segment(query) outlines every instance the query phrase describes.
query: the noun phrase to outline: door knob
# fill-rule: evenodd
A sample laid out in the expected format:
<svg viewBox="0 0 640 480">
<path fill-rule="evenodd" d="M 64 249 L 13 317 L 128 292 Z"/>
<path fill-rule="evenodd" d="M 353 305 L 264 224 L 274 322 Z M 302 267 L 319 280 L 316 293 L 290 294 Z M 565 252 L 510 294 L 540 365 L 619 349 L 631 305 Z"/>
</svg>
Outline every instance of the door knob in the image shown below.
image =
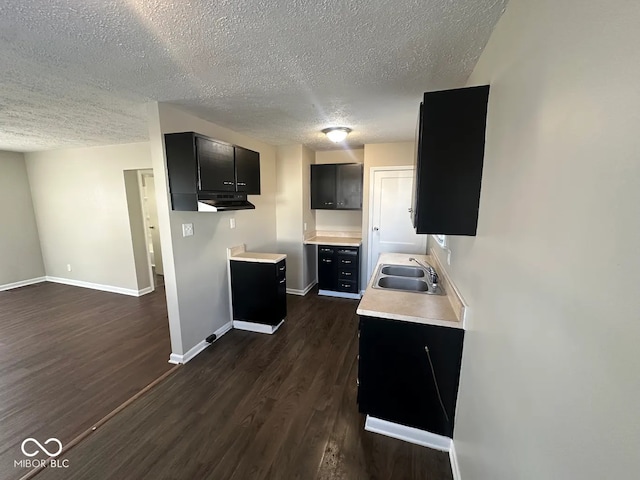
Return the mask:
<svg viewBox="0 0 640 480">
<path fill-rule="evenodd" d="M 379 231 L 379 227 L 375 226 L 377 227 L 373 227 L 374 232 L 375 231 Z"/>
</svg>

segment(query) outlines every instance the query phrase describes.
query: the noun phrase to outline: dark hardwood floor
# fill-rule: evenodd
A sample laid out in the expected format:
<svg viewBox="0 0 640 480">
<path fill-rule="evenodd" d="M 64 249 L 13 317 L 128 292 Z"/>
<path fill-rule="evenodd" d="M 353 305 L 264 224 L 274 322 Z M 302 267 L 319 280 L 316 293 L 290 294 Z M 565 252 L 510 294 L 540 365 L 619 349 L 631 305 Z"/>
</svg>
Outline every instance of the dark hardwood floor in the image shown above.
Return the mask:
<svg viewBox="0 0 640 480">
<path fill-rule="evenodd" d="M 23 440 L 31 436 L 42 442 L 53 436 L 66 444 L 172 367 L 168 362 L 170 346 L 164 289 L 160 288 L 148 295 L 138 298 L 52 283 L 43 283 L 0 293 L 0 479 L 18 478 L 26 473 L 26 469 L 14 468 L 14 461 L 25 458 L 20 449 Z"/>
<path fill-rule="evenodd" d="M 149 392 L 129 406 L 86 439 L 63 456 L 70 463 L 67 469 L 46 469 L 36 476 L 37 480 L 66 479 L 177 479 L 219 480 L 268 479 L 415 479 L 448 480 L 452 478 L 447 454 L 363 431 L 364 418 L 357 411 L 356 399 L 357 351 L 357 301 L 322 297 L 311 293 L 304 298 L 288 296 L 288 320 L 273 336 L 232 330 Z"/>
</svg>

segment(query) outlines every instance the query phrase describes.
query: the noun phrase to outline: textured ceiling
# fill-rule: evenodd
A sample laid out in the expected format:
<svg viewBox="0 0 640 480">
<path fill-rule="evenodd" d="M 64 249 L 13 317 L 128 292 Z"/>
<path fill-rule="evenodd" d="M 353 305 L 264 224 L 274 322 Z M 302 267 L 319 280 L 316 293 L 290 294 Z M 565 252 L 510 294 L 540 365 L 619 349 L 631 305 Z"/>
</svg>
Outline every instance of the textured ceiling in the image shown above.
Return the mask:
<svg viewBox="0 0 640 480">
<path fill-rule="evenodd" d="M 412 139 L 422 91 L 464 85 L 505 6 L 506 0 L 245 0 L 170 2 L 155 0 L 4 0 L 0 5 L 0 149 L 21 151 L 133 142 L 147 139 L 145 101 L 156 100 L 180 105 L 199 116 L 275 145 L 301 143 L 316 149 L 335 148 L 319 131 L 330 125 L 351 126 L 350 145 Z"/>
</svg>

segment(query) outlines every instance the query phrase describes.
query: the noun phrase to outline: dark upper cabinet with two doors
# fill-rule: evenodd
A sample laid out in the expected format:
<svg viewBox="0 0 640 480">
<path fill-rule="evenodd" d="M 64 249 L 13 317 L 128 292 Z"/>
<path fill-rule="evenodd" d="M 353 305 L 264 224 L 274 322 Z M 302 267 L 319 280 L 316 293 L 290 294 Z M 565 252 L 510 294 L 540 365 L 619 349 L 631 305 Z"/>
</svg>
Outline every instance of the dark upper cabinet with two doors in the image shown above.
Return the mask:
<svg viewBox="0 0 640 480">
<path fill-rule="evenodd" d="M 165 146 L 173 210 L 197 210 L 197 193 L 240 193 L 254 195 L 260 195 L 260 157 L 258 152 L 223 142 L 192 132 L 165 134 Z"/>
<path fill-rule="evenodd" d="M 417 149 L 413 207 L 413 222 L 418 234 L 476 235 L 478 218 L 484 151 L 489 86 L 473 87 L 425 93 L 420 109 L 416 140 Z"/>
<path fill-rule="evenodd" d="M 311 165 L 311 209 L 362 210 L 363 165 L 356 163 L 352 164 L 325 164 Z"/>
</svg>

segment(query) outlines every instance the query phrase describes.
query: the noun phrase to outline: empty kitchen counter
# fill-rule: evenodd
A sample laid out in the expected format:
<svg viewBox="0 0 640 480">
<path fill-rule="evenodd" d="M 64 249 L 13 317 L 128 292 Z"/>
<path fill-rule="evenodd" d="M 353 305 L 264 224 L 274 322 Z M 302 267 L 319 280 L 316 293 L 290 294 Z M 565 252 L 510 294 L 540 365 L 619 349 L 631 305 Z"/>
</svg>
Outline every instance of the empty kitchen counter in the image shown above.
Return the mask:
<svg viewBox="0 0 640 480">
<path fill-rule="evenodd" d="M 286 316 L 286 255 L 274 253 L 247 252 L 244 245 L 228 249 L 232 317 L 234 328 L 262 333 L 272 334 L 283 324 Z"/>
</svg>

